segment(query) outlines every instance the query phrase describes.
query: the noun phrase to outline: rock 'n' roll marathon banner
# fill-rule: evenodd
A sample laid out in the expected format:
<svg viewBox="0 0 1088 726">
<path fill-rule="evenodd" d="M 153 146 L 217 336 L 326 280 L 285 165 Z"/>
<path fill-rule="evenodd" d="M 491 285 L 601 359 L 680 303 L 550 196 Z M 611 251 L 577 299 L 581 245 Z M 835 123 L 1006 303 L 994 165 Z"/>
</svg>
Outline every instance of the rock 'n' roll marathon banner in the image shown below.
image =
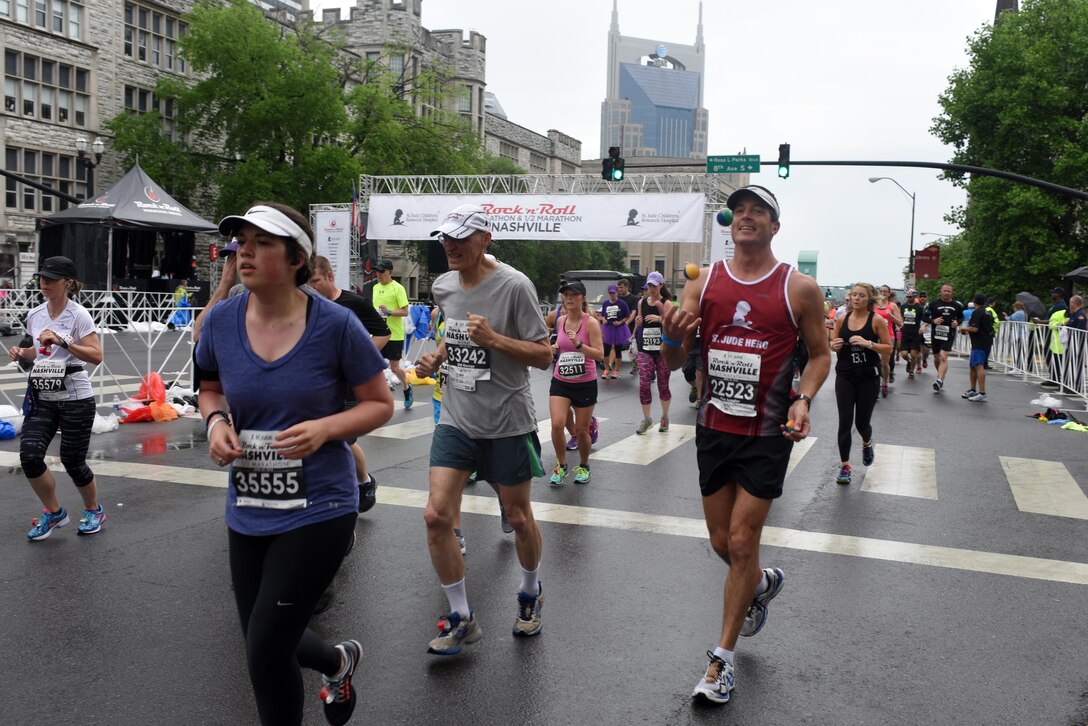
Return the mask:
<svg viewBox="0 0 1088 726">
<path fill-rule="evenodd" d="M 373 195 L 369 198 L 368 239 L 415 240 L 427 239 L 449 211 L 463 204 L 478 204 L 488 212 L 493 226 L 493 237 L 497 240 L 669 242 L 703 243 L 705 197 L 701 194 L 669 194 L 577 195 Z"/>
</svg>

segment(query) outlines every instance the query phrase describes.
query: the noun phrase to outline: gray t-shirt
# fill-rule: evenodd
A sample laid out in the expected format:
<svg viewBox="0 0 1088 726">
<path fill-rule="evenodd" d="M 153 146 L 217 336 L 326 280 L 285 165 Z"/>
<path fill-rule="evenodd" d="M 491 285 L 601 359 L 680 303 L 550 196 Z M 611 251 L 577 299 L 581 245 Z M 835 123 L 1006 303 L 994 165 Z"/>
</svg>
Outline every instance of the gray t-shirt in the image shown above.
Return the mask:
<svg viewBox="0 0 1088 726">
<path fill-rule="evenodd" d="M 461 285 L 459 272 L 452 271 L 439 276 L 432 285 L 432 294 L 446 320 L 445 341 L 447 352 L 443 381 L 443 401 L 440 424 L 452 425 L 473 439 L 492 439 L 518 435 L 537 430 L 533 401 L 530 390 L 528 366 L 499 352 L 477 346 L 467 336 L 468 312 L 483 316 L 497 333 L 517 340 L 536 341 L 548 338 L 548 330 L 539 309 L 535 287 L 526 276 L 509 265 L 500 262 L 498 268 L 471 290 L 465 290 Z"/>
</svg>

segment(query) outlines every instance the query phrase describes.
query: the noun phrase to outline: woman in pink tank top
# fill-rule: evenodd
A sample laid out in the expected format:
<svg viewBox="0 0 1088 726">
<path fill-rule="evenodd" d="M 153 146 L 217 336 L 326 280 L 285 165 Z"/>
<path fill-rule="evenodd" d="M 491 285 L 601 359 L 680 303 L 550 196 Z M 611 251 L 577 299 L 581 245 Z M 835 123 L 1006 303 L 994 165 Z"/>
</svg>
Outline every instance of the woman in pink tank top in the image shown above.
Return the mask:
<svg viewBox="0 0 1088 726">
<path fill-rule="evenodd" d="M 882 285 L 879 289 L 873 308 L 873 312 L 887 320 L 888 328 L 891 333 L 893 348 L 891 355 L 882 355 L 882 373 L 881 396 L 886 397 L 888 393 L 888 384 L 894 380 L 894 361 L 896 353 L 896 344 L 903 321 L 902 315 L 898 305 L 892 298 L 890 288 L 886 285 Z"/>
<path fill-rule="evenodd" d="M 591 444 L 590 426 L 597 397 L 597 361 L 603 361 L 603 342 L 600 322 L 588 312 L 585 286 L 579 281 L 563 282 L 560 291 L 563 302 L 561 311 L 556 318 L 556 342 L 552 348 L 556 357 L 549 396 L 549 406 L 551 422 L 551 436 L 557 462 L 550 480 L 552 486 L 563 486 L 568 472 L 566 457 L 566 424 L 572 408 L 574 413 L 574 435 L 577 440 L 580 463 L 575 469 L 574 483 L 583 484 L 590 480 L 589 456 Z"/>
</svg>

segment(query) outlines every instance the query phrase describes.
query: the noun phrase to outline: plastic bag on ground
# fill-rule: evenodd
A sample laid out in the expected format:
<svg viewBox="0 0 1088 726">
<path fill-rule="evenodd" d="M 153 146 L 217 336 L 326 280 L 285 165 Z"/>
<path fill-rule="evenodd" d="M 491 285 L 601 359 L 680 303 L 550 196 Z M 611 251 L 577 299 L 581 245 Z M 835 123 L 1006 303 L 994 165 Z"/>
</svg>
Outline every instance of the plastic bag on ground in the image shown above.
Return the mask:
<svg viewBox="0 0 1088 726">
<path fill-rule="evenodd" d="M 119 428 L 120 422 L 117 416 L 113 412 L 106 416 L 96 413 L 94 421 L 92 425 L 92 433 L 97 434 L 103 433 L 115 430 Z"/>
<path fill-rule="evenodd" d="M 140 422 L 154 421 L 152 411 L 147 405 L 143 407 L 126 411 L 127 416 L 119 422 L 124 424 Z"/>
<path fill-rule="evenodd" d="M 154 401 L 149 404 L 148 408 L 151 410 L 152 416 L 155 421 L 170 421 L 178 419 L 178 412 L 172 405 L 163 401 Z"/>
<path fill-rule="evenodd" d="M 165 385 L 159 373 L 154 371 L 144 376 L 136 398 L 143 401 L 165 402 L 166 396 Z"/>
<path fill-rule="evenodd" d="M 10 405 L 0 405 L 0 419 L 12 425 L 17 436 L 21 432 L 23 421 L 23 415 L 21 411 Z"/>
<path fill-rule="evenodd" d="M 0 440 L 14 439 L 17 435 L 14 426 L 7 421 L 0 420 Z"/>
</svg>

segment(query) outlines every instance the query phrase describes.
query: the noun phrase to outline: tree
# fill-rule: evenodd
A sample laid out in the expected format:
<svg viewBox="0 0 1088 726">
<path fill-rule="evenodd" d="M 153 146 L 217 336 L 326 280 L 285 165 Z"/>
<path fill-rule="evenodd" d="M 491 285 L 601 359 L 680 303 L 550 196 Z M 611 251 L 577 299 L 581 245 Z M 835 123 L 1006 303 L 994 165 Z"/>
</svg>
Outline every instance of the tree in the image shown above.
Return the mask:
<svg viewBox="0 0 1088 726">
<path fill-rule="evenodd" d="M 1088 4 L 1080 0 L 1025 0 L 1019 13 L 1003 13 L 996 26 L 985 26 L 969 41 L 969 67 L 955 72 L 946 91 L 939 98 L 943 113 L 935 119 L 933 133 L 956 149 L 952 162 L 1000 169 L 1047 180 L 1071 188 L 1088 189 L 1088 66 Z M 960 237 L 942 248 L 942 275 L 965 295 L 979 290 L 1009 301 L 1018 290 L 1045 292 L 1073 267 L 1088 261 L 1088 204 L 1035 188 L 989 177 L 971 178 L 950 174 L 954 181 L 968 190 L 969 204 L 948 216 L 964 228 Z"/>
</svg>

